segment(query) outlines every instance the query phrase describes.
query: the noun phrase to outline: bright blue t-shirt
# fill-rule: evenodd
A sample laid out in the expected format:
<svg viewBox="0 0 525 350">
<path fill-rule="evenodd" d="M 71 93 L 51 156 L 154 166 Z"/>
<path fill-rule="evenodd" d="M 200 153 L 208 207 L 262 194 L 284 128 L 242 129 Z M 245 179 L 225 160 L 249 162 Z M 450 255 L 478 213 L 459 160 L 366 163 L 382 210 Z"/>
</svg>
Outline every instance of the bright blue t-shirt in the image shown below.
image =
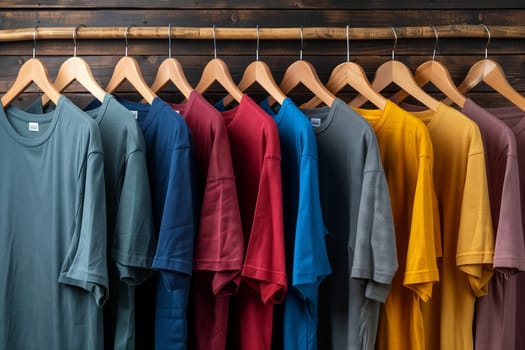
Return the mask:
<svg viewBox="0 0 525 350">
<path fill-rule="evenodd" d="M 265 99 L 260 106 L 272 116 L 278 127 L 281 146 L 282 166 L 282 180 L 285 242 L 287 270 L 290 285 L 281 310 L 275 310 L 273 337 L 273 348 L 286 350 L 301 349 L 317 350 L 317 339 L 316 335 L 317 323 L 318 291 L 319 284 L 331 271 L 325 241 L 326 230 L 323 221 L 319 190 L 317 147 L 315 135 L 310 122 L 290 98 L 286 98 L 278 112 L 274 112 Z"/>
<path fill-rule="evenodd" d="M 118 99 L 121 103 L 135 114 L 139 125 L 142 130 L 146 144 L 146 155 L 156 229 L 158 236 L 158 241 L 153 266 L 161 272 L 157 281 L 155 299 L 155 349 L 185 349 L 187 336 L 187 316 L 186 312 L 192 268 L 193 251 L 195 231 L 194 226 L 194 205 L 190 132 L 182 117 L 160 98 L 155 98 L 151 105 Z M 137 326 L 137 333 L 142 331 Z"/>
</svg>

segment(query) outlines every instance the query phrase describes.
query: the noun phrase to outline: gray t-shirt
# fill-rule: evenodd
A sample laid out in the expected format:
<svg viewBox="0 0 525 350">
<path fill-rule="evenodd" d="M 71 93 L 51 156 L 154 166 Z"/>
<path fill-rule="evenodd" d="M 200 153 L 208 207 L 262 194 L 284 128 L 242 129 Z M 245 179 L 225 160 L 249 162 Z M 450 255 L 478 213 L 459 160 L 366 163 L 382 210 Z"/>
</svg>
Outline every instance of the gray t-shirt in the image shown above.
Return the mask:
<svg viewBox="0 0 525 350">
<path fill-rule="evenodd" d="M 101 349 L 103 345 L 102 307 L 107 297 L 108 281 L 106 262 L 106 217 L 103 156 L 101 137 L 97 124 L 64 97 L 60 97 L 55 111 L 41 115 L 30 114 L 12 107 L 5 110 L 0 108 L 0 184 L 0 339 L 0 348 L 32 350 L 51 349 Z"/>
<path fill-rule="evenodd" d="M 108 265 L 110 286 L 109 298 L 104 307 L 104 327 L 105 349 L 135 349 L 135 286 L 145 281 L 152 273 L 151 267 L 156 246 L 151 200 L 145 155 L 145 144 L 142 134 L 132 113 L 118 102 L 111 94 L 106 94 L 101 105 L 85 112 L 97 122 L 101 133 L 104 155 L 104 169 L 106 192 L 108 259 L 113 262 Z M 26 111 L 42 113 L 42 102 L 38 99 Z"/>
<path fill-rule="evenodd" d="M 319 307 L 319 349 L 374 349 L 378 323 L 380 303 L 385 301 L 389 291 L 391 281 L 397 268 L 396 244 L 389 192 L 374 132 L 368 123 L 340 99 L 336 99 L 331 107 L 323 107 L 311 110 L 303 110 L 314 126 L 318 147 L 320 192 L 322 209 L 328 231 L 327 240 L 328 254 L 333 271 L 320 286 Z"/>
</svg>

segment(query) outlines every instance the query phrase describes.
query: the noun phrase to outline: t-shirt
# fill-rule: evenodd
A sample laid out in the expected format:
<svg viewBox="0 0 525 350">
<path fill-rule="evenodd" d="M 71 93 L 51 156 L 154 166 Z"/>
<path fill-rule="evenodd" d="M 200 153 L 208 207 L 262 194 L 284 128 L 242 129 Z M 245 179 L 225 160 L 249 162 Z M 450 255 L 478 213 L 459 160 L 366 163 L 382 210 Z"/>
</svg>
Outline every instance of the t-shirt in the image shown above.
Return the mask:
<svg viewBox="0 0 525 350">
<path fill-rule="evenodd" d="M 103 318 L 102 307 L 108 295 L 108 279 L 106 261 L 106 217 L 102 142 L 97 124 L 62 95 L 58 100 L 56 110 L 46 114 L 30 114 L 13 107 L 6 109 L 0 108 L 0 192 L 0 285 L 0 349 L 103 349 Z"/>
<path fill-rule="evenodd" d="M 498 281 L 494 283 L 494 293 L 497 297 L 493 304 L 487 305 L 485 313 L 489 318 L 482 319 L 480 314 L 477 320 L 476 329 L 476 345 L 485 346 L 491 349 L 520 349 L 525 348 L 525 336 L 520 328 L 525 322 L 525 302 L 523 298 L 525 291 L 525 274 L 516 270 L 506 269 L 494 276 Z M 520 197 L 522 222 L 524 226 L 525 210 L 525 161 L 525 119 L 525 113 L 517 107 L 505 107 L 501 108 L 487 108 L 487 111 L 505 123 L 512 131 L 515 137 L 520 178 L 520 193 L 516 192 L 513 194 Z M 518 250 L 512 245 L 516 244 L 520 249 L 523 237 L 516 237 L 505 242 L 505 246 L 509 248 L 508 254 L 517 254 L 521 259 L 525 253 Z M 479 334 L 478 332 L 488 331 L 488 334 Z M 525 231 L 525 225 L 522 231 Z"/>
<path fill-rule="evenodd" d="M 156 245 L 154 231 L 149 184 L 146 165 L 144 139 L 132 114 L 110 94 L 106 94 L 101 106 L 84 111 L 97 122 L 101 133 L 104 155 L 104 168 L 106 195 L 108 255 L 113 263 L 109 265 L 110 295 L 104 307 L 104 327 L 105 349 L 129 349 L 135 347 L 135 286 L 144 282 L 151 274 L 151 266 Z M 26 111 L 42 113 L 42 105 L 39 97 Z M 53 110 L 50 104 L 46 110 Z"/>
<path fill-rule="evenodd" d="M 321 284 L 319 306 L 319 349 L 374 349 L 378 325 L 380 304 L 384 302 L 389 292 L 391 282 L 397 267 L 396 244 L 389 192 L 376 138 L 370 125 L 360 116 L 339 99 L 335 99 L 331 107 L 324 107 L 304 111 L 309 118 L 314 129 L 319 149 L 319 158 L 321 202 L 328 231 L 327 239 L 328 253 L 334 273 Z"/>
<path fill-rule="evenodd" d="M 226 122 L 236 180 L 244 238 L 245 250 L 243 266 L 241 274 L 242 280 L 236 295 L 230 299 L 228 335 L 226 348 L 252 350 L 271 349 L 273 304 L 282 302 L 287 288 L 283 225 L 281 170 L 281 155 L 278 130 L 274 121 L 247 95 L 243 95 L 239 105 L 221 113 Z"/>
<path fill-rule="evenodd" d="M 486 158 L 486 166 L 493 223 L 496 236 L 494 258 L 494 268 L 505 270 L 509 268 L 525 271 L 525 244 L 523 232 L 520 197 L 520 179 L 515 136 L 509 127 L 492 114 L 476 104 L 471 99 L 467 99 L 461 112 L 476 122 L 481 132 Z M 481 303 L 488 299 L 488 295 L 477 302 Z"/>
<path fill-rule="evenodd" d="M 436 257 L 441 255 L 438 211 L 433 182 L 433 150 L 428 130 L 422 122 L 390 101 L 387 102 L 384 110 L 376 110 L 356 109 L 372 126 L 376 134 L 384 170 L 388 184 L 395 228 L 398 269 L 393 279 L 391 289 L 385 303 L 381 308 L 377 340 L 377 349 L 423 349 L 425 342 L 421 304 L 431 298 L 433 284 L 439 280 Z"/>
<path fill-rule="evenodd" d="M 474 121 L 479 127 L 483 140 L 490 202 L 494 231 L 496 235 L 494 258 L 494 275 L 490 280 L 488 287 L 487 295 L 478 299 L 476 303 L 475 349 L 514 349 L 514 327 L 516 288 L 516 281 L 511 272 L 515 269 L 523 269 L 523 261 L 525 254 L 521 212 L 519 174 L 515 135 L 507 125 L 492 114 L 467 98 L 461 112 Z M 416 107 L 403 104 L 401 105 L 411 109 Z"/>
<path fill-rule="evenodd" d="M 210 350 L 225 350 L 228 314 L 219 310 L 228 309 L 229 296 L 237 291 L 244 254 L 244 243 L 236 188 L 228 136 L 224 120 L 219 112 L 199 94 L 193 90 L 185 104 L 171 104 L 183 117 L 191 131 L 192 149 L 195 161 L 195 184 L 198 200 L 196 206 L 199 210 L 200 216 L 198 233 L 196 238 L 190 311 L 193 319 L 190 328 L 190 341 L 195 349 Z"/>
<path fill-rule="evenodd" d="M 436 111 L 429 110 L 413 113 L 427 125 L 432 141 L 434 153 L 434 182 L 440 210 L 443 257 L 439 262 L 440 282 L 436 287 L 433 298 L 424 307 L 426 349 L 473 349 L 473 339 L 472 330 L 476 298 L 486 294 L 488 282 L 492 275 L 494 247 L 494 237 L 485 164 L 485 155 L 481 134 L 477 125 L 456 109 L 440 103 Z"/>
<path fill-rule="evenodd" d="M 281 168 L 283 196 L 285 249 L 288 281 L 289 288 L 286 294 L 282 308 L 276 308 L 276 313 L 272 339 L 273 349 L 296 350 L 294 349 L 317 350 L 317 326 L 318 288 L 323 279 L 331 272 L 325 241 L 326 230 L 324 225 L 320 199 L 319 186 L 317 147 L 315 136 L 309 121 L 290 99 L 286 97 L 276 114 L 270 107 L 266 98 L 260 106 L 272 116 L 278 127 L 281 150 L 282 164 Z"/>
<path fill-rule="evenodd" d="M 156 287 L 156 293 L 152 295 L 145 291 L 137 299 L 137 309 L 140 304 L 137 320 L 140 324 L 137 329 L 137 338 L 140 332 L 144 332 L 143 339 L 138 342 L 137 348 L 152 349 L 148 333 L 148 327 L 155 326 L 155 349 L 185 349 L 187 334 L 187 317 L 186 313 L 192 268 L 194 240 L 194 230 L 193 187 L 191 149 L 189 130 L 183 119 L 166 103 L 159 98 L 154 98 L 152 105 L 122 100 L 118 100 L 137 116 L 138 123 L 143 132 L 146 144 L 146 157 L 152 197 L 154 218 L 158 239 L 153 266 L 161 272 Z M 154 309 L 147 300 L 156 302 Z M 151 318 L 151 310 L 154 310 L 154 322 Z"/>
</svg>

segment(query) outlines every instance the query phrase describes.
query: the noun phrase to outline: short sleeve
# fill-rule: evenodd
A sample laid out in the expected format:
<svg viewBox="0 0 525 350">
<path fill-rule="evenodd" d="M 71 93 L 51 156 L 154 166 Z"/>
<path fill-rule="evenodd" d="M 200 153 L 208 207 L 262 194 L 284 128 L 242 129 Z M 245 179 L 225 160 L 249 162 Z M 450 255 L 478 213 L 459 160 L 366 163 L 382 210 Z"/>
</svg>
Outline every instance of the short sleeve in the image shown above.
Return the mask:
<svg viewBox="0 0 525 350">
<path fill-rule="evenodd" d="M 459 268 L 468 275 L 468 279 L 473 292 L 478 297 L 486 294 L 488 282 L 493 272 L 492 266 L 493 262 L 494 246 L 493 228 L 491 215 L 485 164 L 484 153 L 479 152 L 469 156 L 468 161 L 461 205 L 461 212 L 456 255 L 456 263 Z M 483 148 L 480 144 L 478 148 Z"/>
<path fill-rule="evenodd" d="M 111 248 L 111 257 L 115 262 L 122 281 L 131 285 L 137 285 L 143 283 L 152 273 L 151 268 L 156 247 L 151 199 L 145 156 L 141 150 L 135 150 L 127 156 L 123 171 L 122 185 L 120 193 L 113 244 Z"/>
<path fill-rule="evenodd" d="M 417 179 L 412 207 L 412 211 L 410 231 L 404 276 L 404 285 L 412 290 L 425 302 L 429 300 L 432 294 L 433 283 L 439 281 L 439 275 L 437 267 L 437 254 L 436 241 L 438 241 L 437 223 L 435 223 L 437 208 L 435 207 L 437 202 L 433 184 L 433 158 L 423 155 L 419 159 Z"/>
<path fill-rule="evenodd" d="M 227 131 L 221 116 L 217 116 L 219 123 L 213 125 L 214 132 L 210 131 L 208 137 L 203 137 L 199 140 L 194 140 L 195 145 L 198 141 L 202 148 L 204 143 L 211 145 L 208 149 L 209 160 L 206 165 L 206 177 L 200 213 L 200 218 L 195 250 L 194 271 L 205 271 L 212 274 L 211 279 L 211 289 L 215 295 L 227 295 L 234 294 L 239 287 L 240 277 L 244 255 L 244 239 L 235 180 Z"/>
<path fill-rule="evenodd" d="M 497 221 L 497 231 L 495 241 L 494 269 L 516 269 L 521 271 L 525 271 L 525 246 L 521 210 L 521 193 L 518 163 L 517 157 L 513 154 L 504 157 L 505 163 L 505 171 L 502 185 L 501 202 L 499 210 L 499 217 Z"/>
<path fill-rule="evenodd" d="M 324 225 L 320 201 L 319 183 L 318 176 L 318 164 L 317 159 L 310 155 L 305 155 L 301 158 L 299 177 L 299 187 L 298 212 L 295 233 L 295 237 L 293 261 L 293 271 L 292 282 L 293 286 L 302 297 L 302 298 L 311 300 L 315 302 L 318 287 L 324 278 L 331 273 L 331 268 L 329 263 L 325 239 L 325 234 L 326 230 Z"/>
<path fill-rule="evenodd" d="M 385 175 L 382 171 L 368 171 L 363 174 L 363 182 L 357 222 L 357 231 L 353 265 L 350 277 L 367 280 L 365 294 L 367 298 L 381 302 L 385 301 L 390 289 L 390 284 L 397 269 L 396 241 L 389 193 Z"/>
<path fill-rule="evenodd" d="M 161 271 L 161 275 L 168 290 L 179 289 L 177 282 L 181 278 L 191 277 L 194 241 L 194 224 L 192 170 L 191 152 L 189 147 L 179 147 L 174 150 L 169 161 L 169 168 L 165 200 L 161 220 L 156 252 L 153 263 L 153 267 Z"/>
<path fill-rule="evenodd" d="M 237 286 L 233 279 L 240 274 L 244 255 L 244 242 L 237 195 L 234 178 L 210 179 L 206 184 L 201 210 L 199 232 L 195 252 L 195 270 L 213 271 L 212 289 L 216 295 L 231 294 L 237 290 Z"/>
<path fill-rule="evenodd" d="M 88 154 L 80 173 L 78 181 L 80 186 L 77 202 L 77 212 L 73 237 L 68 248 L 67 254 L 61 268 L 59 283 L 80 287 L 92 294 L 98 307 L 102 307 L 107 299 L 108 291 L 107 253 L 106 248 L 107 244 L 105 192 L 103 154 L 99 152 L 93 152 Z"/>
<path fill-rule="evenodd" d="M 250 237 L 243 266 L 242 275 L 250 287 L 257 291 L 264 303 L 270 300 L 276 303 L 282 303 L 287 287 L 284 245 L 283 216 L 280 158 L 273 156 L 266 156 L 263 161 Z"/>
</svg>

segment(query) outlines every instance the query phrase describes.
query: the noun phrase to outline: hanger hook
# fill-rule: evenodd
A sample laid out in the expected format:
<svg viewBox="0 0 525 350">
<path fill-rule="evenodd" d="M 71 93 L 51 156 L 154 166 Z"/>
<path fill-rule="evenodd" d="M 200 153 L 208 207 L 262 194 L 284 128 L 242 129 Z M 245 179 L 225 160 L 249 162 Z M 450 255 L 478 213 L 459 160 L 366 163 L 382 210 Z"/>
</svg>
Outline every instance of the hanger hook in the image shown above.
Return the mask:
<svg viewBox="0 0 525 350">
<path fill-rule="evenodd" d="M 489 58 L 488 57 L 488 49 L 491 38 L 491 32 L 488 27 L 484 24 L 481 24 L 486 31 L 488 36 L 487 42 L 485 48 L 485 59 Z"/>
<path fill-rule="evenodd" d="M 395 58 L 395 50 L 397 46 L 398 37 L 395 29 L 393 25 L 391 28 L 395 39 L 393 47 L 391 53 L 392 60 L 396 59 Z"/>
<path fill-rule="evenodd" d="M 256 25 L 256 41 L 257 39 L 256 48 L 256 61 L 259 61 L 259 25 Z"/>
<path fill-rule="evenodd" d="M 435 59 L 438 43 L 439 37 L 438 32 L 434 25 L 431 26 L 434 32 L 435 36 L 435 42 L 432 55 L 432 60 L 436 60 Z"/>
<path fill-rule="evenodd" d="M 349 62 L 350 60 L 349 43 L 349 25 L 346 25 L 346 58 L 346 62 Z"/>
<path fill-rule="evenodd" d="M 168 50 L 169 48 L 168 57 L 171 58 L 172 58 L 172 37 L 171 26 L 172 28 L 171 22 L 168 26 Z"/>
<path fill-rule="evenodd" d="M 39 24 L 35 25 L 33 34 L 34 46 L 33 44 L 32 57 L 35 58 L 36 56 L 36 47 L 37 31 L 38 25 Z"/>
<path fill-rule="evenodd" d="M 300 60 L 304 59 L 303 58 L 303 46 L 304 42 L 303 29 L 303 25 L 301 25 L 300 30 L 300 38 L 301 42 L 300 49 Z"/>
<path fill-rule="evenodd" d="M 217 52 L 216 37 L 216 33 L 215 26 L 214 24 L 212 28 L 213 32 L 212 30 L 213 37 L 214 53 L 214 57 L 216 60 L 217 56 Z"/>
<path fill-rule="evenodd" d="M 132 25 L 128 25 L 125 29 L 124 35 L 125 43 L 125 56 L 128 56 L 128 34 L 130 27 L 134 27 L 135 26 L 133 23 Z"/>
<path fill-rule="evenodd" d="M 73 31 L 73 37 L 74 45 L 73 56 L 76 57 L 77 55 L 77 41 L 76 41 L 78 29 L 81 27 L 85 27 L 85 25 L 84 24 L 80 24 L 76 26 L 75 27 Z"/>
</svg>

